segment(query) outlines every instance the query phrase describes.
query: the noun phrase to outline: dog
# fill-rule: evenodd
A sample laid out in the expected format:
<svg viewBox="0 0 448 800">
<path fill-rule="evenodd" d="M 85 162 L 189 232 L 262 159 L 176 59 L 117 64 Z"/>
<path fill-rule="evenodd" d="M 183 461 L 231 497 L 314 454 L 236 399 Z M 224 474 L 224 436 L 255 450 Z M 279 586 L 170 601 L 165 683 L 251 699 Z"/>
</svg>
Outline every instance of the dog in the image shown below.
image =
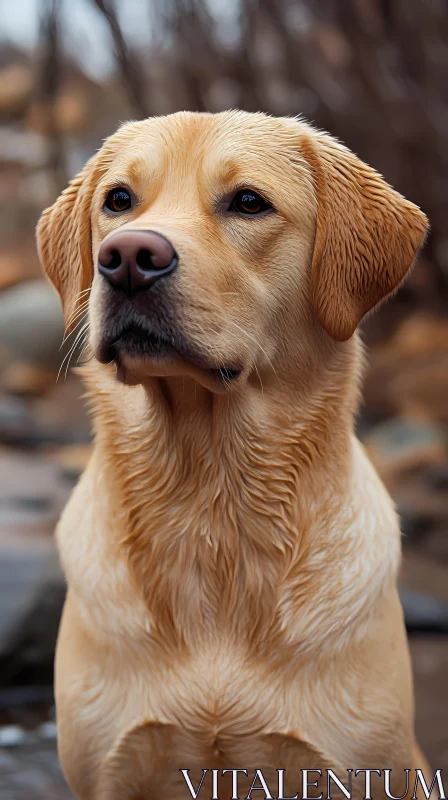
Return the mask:
<svg viewBox="0 0 448 800">
<path fill-rule="evenodd" d="M 297 787 L 301 769 L 392 769 L 392 790 L 402 794 L 403 769 L 426 766 L 414 740 L 412 679 L 404 622 L 396 587 L 400 553 L 400 525 L 391 500 L 354 433 L 364 355 L 357 329 L 361 319 L 399 287 L 425 240 L 427 217 L 338 141 L 301 120 L 231 111 L 215 114 L 183 112 L 126 124 L 110 137 L 37 224 L 37 241 L 42 266 L 60 295 L 69 329 L 86 311 L 89 360 L 82 368 L 95 432 L 94 452 L 58 524 L 57 539 L 68 588 L 57 647 L 55 688 L 61 761 L 70 786 L 79 798 L 183 798 L 192 796 L 182 768 L 205 796 L 212 796 L 212 770 L 262 769 L 267 782 L 283 768 L 288 787 Z M 232 795 L 220 784 L 221 799 Z"/>
</svg>

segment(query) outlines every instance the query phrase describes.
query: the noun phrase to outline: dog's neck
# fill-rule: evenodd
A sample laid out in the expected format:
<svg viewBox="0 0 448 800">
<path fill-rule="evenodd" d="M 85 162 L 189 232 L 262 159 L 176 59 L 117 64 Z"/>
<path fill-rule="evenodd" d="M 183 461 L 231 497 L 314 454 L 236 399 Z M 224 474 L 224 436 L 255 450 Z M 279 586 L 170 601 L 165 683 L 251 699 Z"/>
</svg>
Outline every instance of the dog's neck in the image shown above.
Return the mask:
<svg viewBox="0 0 448 800">
<path fill-rule="evenodd" d="M 337 366 L 334 362 L 313 381 L 269 383 L 248 382 L 243 392 L 215 395 L 185 379 L 153 380 L 145 387 L 127 388 L 116 383 L 112 375 L 99 381 L 100 369 L 94 365 L 95 380 L 88 380 L 96 430 L 96 447 L 102 451 L 112 501 L 125 516 L 126 526 L 123 542 L 132 570 L 150 608 L 154 611 L 167 636 L 192 640 L 199 629 L 218 625 L 221 617 L 253 629 L 268 623 L 275 609 L 275 593 L 282 576 L 307 548 L 312 517 L 344 491 L 348 478 L 353 415 L 357 402 L 357 372 L 353 353 L 341 350 Z"/>
</svg>

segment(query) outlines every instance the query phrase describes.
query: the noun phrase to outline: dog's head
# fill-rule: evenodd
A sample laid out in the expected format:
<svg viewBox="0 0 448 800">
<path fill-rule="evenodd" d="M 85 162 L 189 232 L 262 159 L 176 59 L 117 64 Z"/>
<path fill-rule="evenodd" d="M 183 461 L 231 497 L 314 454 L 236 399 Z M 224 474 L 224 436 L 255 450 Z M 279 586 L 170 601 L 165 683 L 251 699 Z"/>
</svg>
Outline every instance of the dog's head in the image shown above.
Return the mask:
<svg viewBox="0 0 448 800">
<path fill-rule="evenodd" d="M 372 169 L 332 138 L 297 120 L 234 111 L 212 115 L 185 112 L 125 125 L 102 147 L 39 222 L 37 236 L 42 265 L 61 296 L 68 323 L 91 285 L 89 309 L 91 348 L 99 362 L 115 362 L 119 379 L 129 383 L 143 383 L 153 376 L 189 375 L 213 391 L 230 390 L 255 371 L 268 371 L 298 348 L 310 347 L 317 337 L 341 341 L 349 340 L 363 316 L 395 290 L 404 277 L 424 239 L 428 222 L 420 210 L 397 193 Z"/>
</svg>

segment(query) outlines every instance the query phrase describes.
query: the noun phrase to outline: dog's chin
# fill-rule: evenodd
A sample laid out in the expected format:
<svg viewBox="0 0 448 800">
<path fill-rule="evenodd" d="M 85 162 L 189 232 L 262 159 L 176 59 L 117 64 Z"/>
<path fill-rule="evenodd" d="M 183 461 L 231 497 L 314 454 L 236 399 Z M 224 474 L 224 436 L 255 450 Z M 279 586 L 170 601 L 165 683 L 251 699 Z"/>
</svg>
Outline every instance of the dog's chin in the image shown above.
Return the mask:
<svg viewBox="0 0 448 800">
<path fill-rule="evenodd" d="M 115 341 L 104 343 L 98 348 L 97 359 L 102 363 L 114 363 L 116 370 L 116 377 L 118 381 L 129 386 L 143 385 L 155 378 L 190 377 L 205 388 L 217 394 L 226 394 L 240 381 L 243 370 L 235 367 L 208 365 L 203 359 L 181 352 L 170 342 L 157 338 L 128 336 L 124 335 Z"/>
<path fill-rule="evenodd" d="M 231 381 L 220 377 L 220 370 L 202 368 L 174 353 L 169 355 L 159 356 L 140 356 L 120 355 L 114 360 L 117 380 L 129 386 L 143 385 L 155 378 L 188 377 L 192 378 L 206 389 L 217 394 L 223 394 L 228 392 L 235 382 L 235 378 Z"/>
</svg>

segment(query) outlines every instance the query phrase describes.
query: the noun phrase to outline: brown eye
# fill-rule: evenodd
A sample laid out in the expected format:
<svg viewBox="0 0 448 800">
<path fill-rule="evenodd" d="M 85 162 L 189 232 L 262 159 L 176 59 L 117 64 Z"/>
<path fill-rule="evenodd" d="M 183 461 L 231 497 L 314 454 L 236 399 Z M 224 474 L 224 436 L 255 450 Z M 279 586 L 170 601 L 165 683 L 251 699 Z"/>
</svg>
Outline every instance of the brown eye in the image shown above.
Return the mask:
<svg viewBox="0 0 448 800">
<path fill-rule="evenodd" d="M 126 189 L 118 188 L 110 191 L 107 196 L 105 204 L 105 207 L 109 210 L 116 213 L 124 212 L 130 208 L 132 203 L 130 193 Z"/>
<path fill-rule="evenodd" d="M 235 195 L 230 205 L 228 210 L 231 211 L 248 216 L 254 216 L 273 208 L 266 200 L 253 190 L 240 190 Z"/>
</svg>

